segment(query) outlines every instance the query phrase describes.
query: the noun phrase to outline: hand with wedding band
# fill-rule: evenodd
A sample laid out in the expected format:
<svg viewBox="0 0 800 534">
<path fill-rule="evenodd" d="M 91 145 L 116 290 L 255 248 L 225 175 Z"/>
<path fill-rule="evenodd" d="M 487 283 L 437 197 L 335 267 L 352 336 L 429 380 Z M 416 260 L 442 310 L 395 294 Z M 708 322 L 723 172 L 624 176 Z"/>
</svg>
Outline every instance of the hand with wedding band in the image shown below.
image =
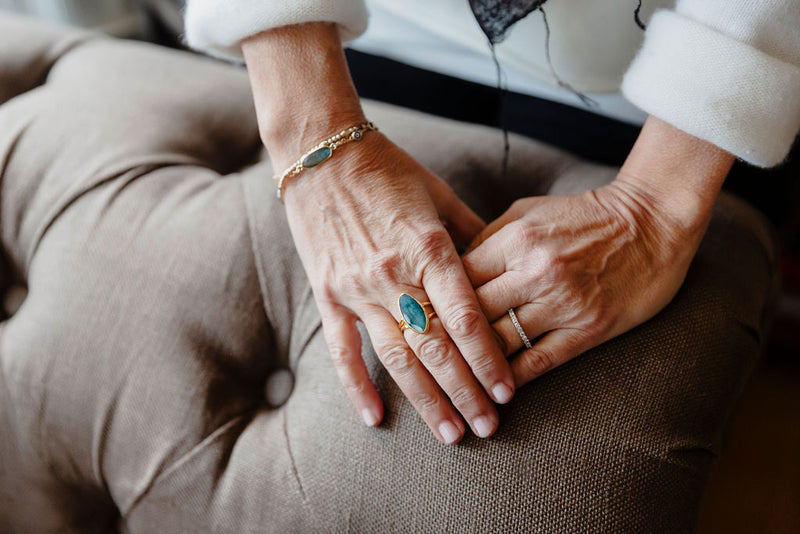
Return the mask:
<svg viewBox="0 0 800 534">
<path fill-rule="evenodd" d="M 559 365 L 650 318 L 670 301 L 683 280 L 694 250 L 685 246 L 684 236 L 661 224 L 644 218 L 645 210 L 631 210 L 620 202 L 620 195 L 612 188 L 572 196 L 536 197 L 519 200 L 499 219 L 493 222 L 481 236 L 482 243 L 465 256 L 464 263 L 484 309 L 503 343 L 507 355 L 519 354 L 511 360 L 517 388 Z"/>
<path fill-rule="evenodd" d="M 279 27 L 247 39 L 241 44 L 252 86 L 261 137 L 270 153 L 296 248 L 307 272 L 322 319 L 325 337 L 342 384 L 367 425 L 378 425 L 383 417 L 383 406 L 362 358 L 357 320 L 363 321 L 378 357 L 439 440 L 455 444 L 466 431 L 460 413 L 479 437 L 493 435 L 499 423 L 495 403 L 509 402 L 517 386 L 588 349 L 645 321 L 666 305 L 680 286 L 709 220 L 716 197 L 734 157 L 651 116 L 615 183 L 581 195 L 523 199 L 488 227 L 445 184 L 368 124 L 349 76 L 337 26 L 325 22 Z M 461 262 L 453 242 L 473 243 L 471 252 Z M 504 357 L 529 347 L 509 363 Z"/>
<path fill-rule="evenodd" d="M 463 261 L 482 306 L 504 346 L 504 352 L 510 357 L 517 387 L 653 317 L 671 301 L 681 285 L 710 220 L 715 198 L 734 158 L 714 146 L 691 137 L 653 117 L 649 119 L 636 145 L 614 182 L 598 189 L 581 194 L 524 198 L 516 202 L 477 237 Z M 674 158 L 676 152 L 690 154 L 685 158 Z M 673 153 L 663 148 L 673 146 Z"/>
</svg>

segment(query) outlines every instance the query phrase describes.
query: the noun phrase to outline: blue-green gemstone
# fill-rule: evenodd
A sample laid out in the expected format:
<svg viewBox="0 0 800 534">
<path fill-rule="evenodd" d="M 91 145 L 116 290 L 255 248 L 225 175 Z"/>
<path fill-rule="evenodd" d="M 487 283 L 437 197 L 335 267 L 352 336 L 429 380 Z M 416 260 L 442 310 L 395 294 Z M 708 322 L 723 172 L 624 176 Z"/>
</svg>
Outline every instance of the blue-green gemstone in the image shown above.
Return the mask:
<svg viewBox="0 0 800 534">
<path fill-rule="evenodd" d="M 399 305 L 401 314 L 406 323 L 410 328 L 419 333 L 423 333 L 427 330 L 428 324 L 428 317 L 421 303 L 414 298 L 407 294 L 402 294 L 399 298 Z"/>
<path fill-rule="evenodd" d="M 328 147 L 323 147 L 313 152 L 308 155 L 303 159 L 302 164 L 305 168 L 311 168 L 316 166 L 330 158 L 332 154 L 332 150 Z"/>
</svg>

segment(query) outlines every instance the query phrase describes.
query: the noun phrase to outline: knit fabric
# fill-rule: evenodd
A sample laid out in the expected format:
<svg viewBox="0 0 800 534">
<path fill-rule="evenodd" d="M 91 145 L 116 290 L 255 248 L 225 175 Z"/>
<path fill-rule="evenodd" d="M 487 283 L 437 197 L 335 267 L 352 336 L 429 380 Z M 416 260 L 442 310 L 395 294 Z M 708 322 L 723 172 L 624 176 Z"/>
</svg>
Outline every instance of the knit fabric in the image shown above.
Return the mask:
<svg viewBox="0 0 800 534">
<path fill-rule="evenodd" d="M 339 24 L 341 39 L 346 42 L 362 34 L 367 26 L 368 14 L 363 0 L 294 0 L 290 1 L 274 0 L 194 0 L 187 2 L 185 14 L 185 35 L 187 43 L 192 47 L 203 50 L 213 56 L 242 61 L 241 41 L 247 37 L 276 27 L 303 23 L 325 21 Z"/>
<path fill-rule="evenodd" d="M 775 0 L 756 2 L 721 0 L 682 0 L 674 11 L 660 11 L 652 17 L 646 35 L 645 43 L 627 73 L 622 86 L 623 93 L 635 105 L 693 135 L 710 142 L 755 165 L 769 167 L 781 163 L 788 153 L 800 126 L 800 3 Z"/>
</svg>

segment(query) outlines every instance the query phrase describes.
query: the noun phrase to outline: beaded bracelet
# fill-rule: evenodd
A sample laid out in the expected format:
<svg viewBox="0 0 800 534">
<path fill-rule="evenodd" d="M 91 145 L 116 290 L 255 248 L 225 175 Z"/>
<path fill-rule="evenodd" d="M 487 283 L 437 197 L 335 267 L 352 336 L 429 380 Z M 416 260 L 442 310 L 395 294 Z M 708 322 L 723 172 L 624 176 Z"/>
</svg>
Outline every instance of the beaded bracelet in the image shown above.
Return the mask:
<svg viewBox="0 0 800 534">
<path fill-rule="evenodd" d="M 281 175 L 277 175 L 273 177 L 277 188 L 277 198 L 283 202 L 283 194 L 287 178 L 296 176 L 306 170 L 316 166 L 331 158 L 335 150 L 341 146 L 350 142 L 361 140 L 366 132 L 371 131 L 377 131 L 378 129 L 371 121 L 366 123 L 348 128 L 338 133 L 323 141 L 301 157 L 297 162 L 284 171 Z"/>
</svg>

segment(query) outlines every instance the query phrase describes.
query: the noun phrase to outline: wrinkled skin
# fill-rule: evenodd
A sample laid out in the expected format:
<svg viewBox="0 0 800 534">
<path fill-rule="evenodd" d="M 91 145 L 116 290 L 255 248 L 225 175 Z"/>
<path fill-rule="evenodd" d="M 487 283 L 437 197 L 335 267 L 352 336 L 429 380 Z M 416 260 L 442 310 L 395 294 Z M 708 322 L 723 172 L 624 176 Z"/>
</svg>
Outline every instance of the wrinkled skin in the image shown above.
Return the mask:
<svg viewBox="0 0 800 534">
<path fill-rule="evenodd" d="M 619 178 L 610 186 L 576 195 L 526 198 L 519 200 L 480 235 L 463 261 L 485 311 L 499 335 L 506 355 L 514 355 L 512 366 L 518 387 L 580 354 L 646 321 L 666 306 L 680 288 L 704 230 L 704 225 L 685 227 L 658 210 L 647 196 Z M 525 334 L 534 342 L 533 348 L 522 351 L 523 342 L 506 311 L 513 307 Z"/>
</svg>

